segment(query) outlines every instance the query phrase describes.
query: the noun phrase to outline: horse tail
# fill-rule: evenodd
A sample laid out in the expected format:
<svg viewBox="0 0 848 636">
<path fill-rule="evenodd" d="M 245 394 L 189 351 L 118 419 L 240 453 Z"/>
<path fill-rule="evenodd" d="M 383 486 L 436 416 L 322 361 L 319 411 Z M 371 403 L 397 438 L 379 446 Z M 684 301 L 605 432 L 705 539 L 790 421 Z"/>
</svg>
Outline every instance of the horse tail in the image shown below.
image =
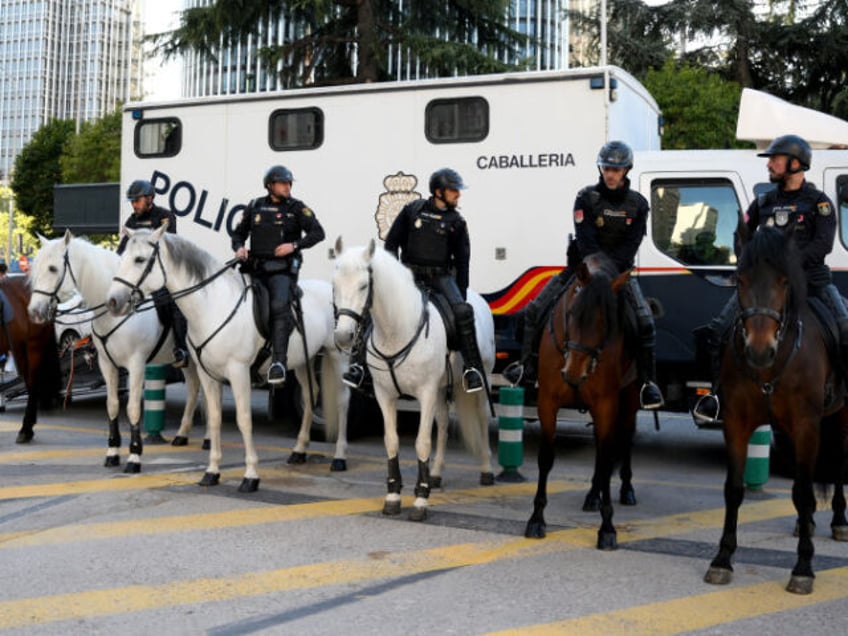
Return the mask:
<svg viewBox="0 0 848 636">
<path fill-rule="evenodd" d="M 328 441 L 337 439 L 339 428 L 339 413 L 338 402 L 340 394 L 347 389 L 341 382 L 342 371 L 338 352 L 325 349 L 321 356 L 321 387 L 320 394 L 325 423 L 325 434 Z"/>
<path fill-rule="evenodd" d="M 469 394 L 464 392 L 460 381 L 454 387 L 456 413 L 459 425 L 460 433 L 464 444 L 470 453 L 476 457 L 481 457 L 488 447 L 488 415 L 485 402 L 485 395 L 481 392 Z"/>
</svg>

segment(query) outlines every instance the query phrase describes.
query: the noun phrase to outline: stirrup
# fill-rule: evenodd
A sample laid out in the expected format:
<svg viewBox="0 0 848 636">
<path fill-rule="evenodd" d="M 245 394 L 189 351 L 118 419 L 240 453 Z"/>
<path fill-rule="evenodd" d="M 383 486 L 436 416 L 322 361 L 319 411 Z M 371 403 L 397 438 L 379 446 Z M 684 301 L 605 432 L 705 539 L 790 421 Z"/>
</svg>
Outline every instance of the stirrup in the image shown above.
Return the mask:
<svg viewBox="0 0 848 636">
<path fill-rule="evenodd" d="M 273 386 L 285 384 L 286 379 L 286 370 L 284 365 L 280 362 L 275 362 L 268 368 L 267 379 L 268 384 Z"/>
<path fill-rule="evenodd" d="M 643 384 L 643 385 L 640 391 L 640 404 L 642 409 L 649 410 L 653 410 L 661 408 L 665 402 L 659 387 L 654 382 L 648 381 Z M 656 393 L 655 399 L 651 401 L 645 401 L 645 393 L 651 390 L 652 388 Z"/>
<path fill-rule="evenodd" d="M 716 394 L 711 392 L 700 397 L 692 409 L 692 416 L 697 422 L 714 425 L 722 423 L 719 418 L 720 408 L 720 400 Z"/>
<path fill-rule="evenodd" d="M 171 366 L 178 369 L 187 367 L 189 363 L 189 357 L 188 352 L 184 349 L 179 347 L 174 349 L 173 353 L 174 359 Z"/>
<path fill-rule="evenodd" d="M 484 386 L 483 378 L 481 374 L 477 369 L 472 367 L 465 370 L 462 378 L 463 384 L 463 388 L 466 393 L 473 393 L 482 390 Z"/>
<path fill-rule="evenodd" d="M 352 363 L 342 377 L 344 384 L 354 389 L 358 389 L 362 387 L 363 382 L 365 378 L 365 370 L 361 364 L 357 363 Z"/>
<path fill-rule="evenodd" d="M 514 361 L 502 370 L 502 375 L 512 386 L 516 386 L 520 384 L 524 377 L 524 365 L 519 361 Z"/>
</svg>

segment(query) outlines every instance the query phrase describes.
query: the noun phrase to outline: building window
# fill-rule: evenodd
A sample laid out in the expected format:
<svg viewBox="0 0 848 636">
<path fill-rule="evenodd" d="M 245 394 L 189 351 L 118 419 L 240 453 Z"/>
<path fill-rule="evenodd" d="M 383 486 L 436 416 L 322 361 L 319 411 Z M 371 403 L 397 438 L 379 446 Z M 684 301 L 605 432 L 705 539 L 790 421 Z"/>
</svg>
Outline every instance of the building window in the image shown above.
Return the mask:
<svg viewBox="0 0 848 636">
<path fill-rule="evenodd" d="M 318 148 L 323 142 L 324 119 L 322 110 L 315 108 L 307 108 L 303 109 L 287 109 L 274 111 L 270 116 L 269 127 L 269 144 L 273 150 L 283 151 L 313 149 Z"/>
<path fill-rule="evenodd" d="M 479 142 L 487 137 L 489 128 L 489 110 L 488 103 L 483 97 L 472 97 L 470 98 L 444 99 L 433 100 L 427 105 L 425 113 L 425 133 L 428 140 L 433 143 L 456 143 Z"/>
<path fill-rule="evenodd" d="M 134 149 L 136 156 L 141 158 L 154 157 L 169 157 L 177 155 L 181 149 L 182 127 L 181 122 L 176 118 L 163 118 L 161 119 L 152 119 L 139 121 L 136 125 L 134 133 Z"/>
</svg>

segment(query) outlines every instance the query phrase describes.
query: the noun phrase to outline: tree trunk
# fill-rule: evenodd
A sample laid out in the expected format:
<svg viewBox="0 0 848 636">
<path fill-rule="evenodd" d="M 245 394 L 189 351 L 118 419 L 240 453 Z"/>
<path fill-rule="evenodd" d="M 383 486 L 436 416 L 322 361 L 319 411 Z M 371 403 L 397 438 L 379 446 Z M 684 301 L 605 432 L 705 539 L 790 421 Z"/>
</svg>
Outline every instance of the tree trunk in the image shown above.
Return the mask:
<svg viewBox="0 0 848 636">
<path fill-rule="evenodd" d="M 357 0 L 358 55 L 357 72 L 356 76 L 358 82 L 376 82 L 379 78 L 379 41 L 377 33 L 372 0 Z"/>
</svg>

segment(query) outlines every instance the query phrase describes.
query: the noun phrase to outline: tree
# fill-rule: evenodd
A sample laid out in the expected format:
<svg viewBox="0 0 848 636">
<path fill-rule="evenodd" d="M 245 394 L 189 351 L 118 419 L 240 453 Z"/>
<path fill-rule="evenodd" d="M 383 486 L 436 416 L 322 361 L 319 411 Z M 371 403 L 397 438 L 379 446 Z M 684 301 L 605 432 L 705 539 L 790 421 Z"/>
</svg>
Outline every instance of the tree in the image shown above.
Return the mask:
<svg viewBox="0 0 848 636">
<path fill-rule="evenodd" d="M 471 74 L 508 70 L 517 68 L 502 61 L 505 52 L 514 52 L 515 47 L 526 42 L 527 37 L 505 26 L 508 0 L 444 0 L 439 10 L 434 10 L 432 0 L 407 0 L 401 13 L 397 2 L 390 0 L 218 0 L 208 6 L 190 8 L 182 13 L 180 25 L 175 31 L 152 36 L 165 59 L 192 51 L 209 60 L 216 61 L 221 50 L 277 29 L 281 15 L 289 25 L 299 25 L 296 33 L 279 34 L 283 43 L 262 47 L 260 56 L 267 72 L 278 72 L 285 87 L 346 82 L 371 82 L 389 79 L 389 50 L 400 50 L 419 61 L 432 75 Z"/>
<path fill-rule="evenodd" d="M 38 129 L 16 158 L 13 178 L 11 186 L 14 191 L 19 209 L 33 218 L 33 231 L 48 236 L 52 235 L 53 212 L 53 185 L 62 182 L 60 163 L 61 156 L 74 133 L 74 121 L 54 119 Z"/>
<path fill-rule="evenodd" d="M 670 59 L 660 70 L 649 70 L 644 80 L 645 85 L 657 101 L 663 113 L 665 123 L 664 128 L 663 147 L 669 149 L 740 148 L 752 147 L 750 143 L 735 140 L 735 128 L 742 88 L 736 83 L 725 80 L 705 69 L 684 64 L 679 66 Z"/>
<path fill-rule="evenodd" d="M 122 117 L 120 107 L 112 113 L 94 121 L 83 123 L 79 133 L 70 138 L 60 158 L 62 183 L 100 183 L 120 181 L 121 141 Z"/>
</svg>

